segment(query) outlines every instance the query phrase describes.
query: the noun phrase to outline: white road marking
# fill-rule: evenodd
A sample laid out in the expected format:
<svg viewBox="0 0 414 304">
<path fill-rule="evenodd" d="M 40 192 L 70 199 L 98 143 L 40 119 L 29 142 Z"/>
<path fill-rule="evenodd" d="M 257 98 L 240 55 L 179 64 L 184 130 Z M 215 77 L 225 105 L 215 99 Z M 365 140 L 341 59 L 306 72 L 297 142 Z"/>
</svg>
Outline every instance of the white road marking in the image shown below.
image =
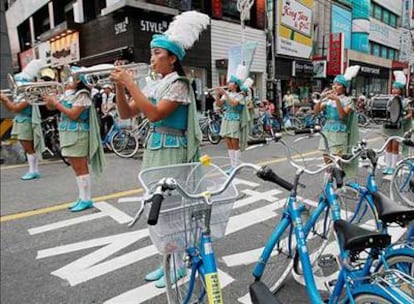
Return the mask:
<svg viewBox="0 0 414 304">
<path fill-rule="evenodd" d="M 101 218 L 105 217 L 109 217 L 113 219 L 120 224 L 129 223 L 133 218 L 113 206 L 105 202 L 100 202 L 95 204 L 94 207 L 98 209 L 102 212 L 82 216 L 67 220 L 61 221 L 54 223 L 30 229 L 28 229 L 29 234 L 32 235 L 67 227 Z"/>
<path fill-rule="evenodd" d="M 260 192 L 249 189 L 245 189 L 241 191 L 250 196 L 237 201 L 236 201 L 233 208 L 238 208 L 257 202 L 261 200 L 265 200 L 269 202 L 273 202 L 278 199 L 274 196 L 282 193 L 282 191 L 277 189 L 271 190 L 264 192 Z"/>
<path fill-rule="evenodd" d="M 165 288 L 156 288 L 153 282 L 138 287 L 134 289 L 128 291 L 104 302 L 104 304 L 139 304 L 149 300 L 161 294 L 165 293 Z M 224 272 L 219 269 L 218 271 L 220 283 L 220 287 L 224 288 L 235 280 L 231 276 Z M 182 282 L 188 281 L 188 277 Z"/>
</svg>

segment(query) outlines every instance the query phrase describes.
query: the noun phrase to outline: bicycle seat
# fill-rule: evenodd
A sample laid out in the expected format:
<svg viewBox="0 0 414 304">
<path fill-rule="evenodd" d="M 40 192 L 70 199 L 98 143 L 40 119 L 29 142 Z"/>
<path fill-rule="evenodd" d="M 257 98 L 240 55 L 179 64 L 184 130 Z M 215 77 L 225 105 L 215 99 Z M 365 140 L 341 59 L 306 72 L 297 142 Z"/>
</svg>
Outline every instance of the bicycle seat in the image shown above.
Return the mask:
<svg viewBox="0 0 414 304">
<path fill-rule="evenodd" d="M 404 226 L 414 219 L 414 208 L 406 207 L 399 204 L 392 200 L 382 193 L 377 191 L 377 192 L 373 193 L 373 198 L 378 214 L 380 220 L 384 223 L 397 223 L 402 226 Z"/>
<path fill-rule="evenodd" d="M 391 242 L 391 236 L 378 232 L 372 231 L 362 228 L 355 224 L 350 223 L 344 220 L 339 220 L 334 222 L 334 228 L 337 234 L 339 240 L 345 250 L 356 251 L 361 251 L 365 249 L 372 248 L 384 248 L 388 246 Z"/>
<path fill-rule="evenodd" d="M 278 304 L 280 303 L 275 297 L 272 292 L 268 289 L 264 283 L 260 281 L 255 282 L 249 286 L 249 290 L 252 303 L 255 304 Z"/>
</svg>

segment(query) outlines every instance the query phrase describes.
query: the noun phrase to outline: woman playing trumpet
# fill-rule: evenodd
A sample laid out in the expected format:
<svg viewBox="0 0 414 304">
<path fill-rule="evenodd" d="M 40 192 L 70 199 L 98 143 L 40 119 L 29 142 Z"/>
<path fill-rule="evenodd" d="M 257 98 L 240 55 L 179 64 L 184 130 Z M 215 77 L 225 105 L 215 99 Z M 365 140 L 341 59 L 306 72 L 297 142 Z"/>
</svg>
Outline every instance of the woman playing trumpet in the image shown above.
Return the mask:
<svg viewBox="0 0 414 304">
<path fill-rule="evenodd" d="M 354 110 L 354 106 L 352 100 L 345 96 L 346 89 L 349 85 L 352 78 L 355 77 L 359 70 L 359 66 L 352 66 L 347 68 L 344 75 L 339 75 L 334 78 L 333 90 L 324 91 L 321 95 L 321 99 L 316 101 L 314 108 L 315 115 L 321 111 L 326 109 L 327 120 L 323 128 L 323 132 L 326 136 L 328 141 L 328 146 L 331 153 L 338 155 L 346 154 L 355 142 L 355 138 L 358 139 L 358 130 L 355 130 L 354 124 L 349 123 L 351 116 Z M 325 151 L 325 145 L 321 137 L 320 150 Z M 349 177 L 352 172 L 348 172 Z M 354 170 L 352 174 L 355 174 Z"/>
<path fill-rule="evenodd" d="M 103 151 L 96 111 L 91 99 L 89 90 L 82 74 L 72 78 L 67 85 L 65 94 L 59 102 L 54 96 L 44 96 L 43 98 L 49 108 L 58 110 L 61 114 L 61 120 L 58 126 L 62 156 L 68 159 L 75 174 L 79 193 L 78 199 L 68 208 L 73 212 L 81 211 L 93 207 L 93 202 L 91 198 L 91 178 L 89 173 L 88 162 L 90 162 L 94 173 L 101 173 L 103 168 Z M 76 70 L 73 66 L 72 71 Z"/>
<path fill-rule="evenodd" d="M 39 107 L 30 105 L 24 98 L 23 96 L 18 96 L 16 102 L 12 102 L 5 94 L 0 94 L 0 102 L 10 111 L 16 114 L 13 121 L 13 127 L 11 133 L 12 137 L 17 138 L 21 144 L 27 156 L 29 167 L 29 171 L 20 178 L 23 180 L 29 180 L 36 179 L 40 177 L 38 166 L 41 155 L 45 148 L 41 126 L 41 119 Z M 42 60 L 32 60 L 23 70 L 22 72 L 14 76 L 15 81 L 19 84 L 23 84 L 33 80 L 39 73 L 41 69 L 45 64 Z"/>
</svg>

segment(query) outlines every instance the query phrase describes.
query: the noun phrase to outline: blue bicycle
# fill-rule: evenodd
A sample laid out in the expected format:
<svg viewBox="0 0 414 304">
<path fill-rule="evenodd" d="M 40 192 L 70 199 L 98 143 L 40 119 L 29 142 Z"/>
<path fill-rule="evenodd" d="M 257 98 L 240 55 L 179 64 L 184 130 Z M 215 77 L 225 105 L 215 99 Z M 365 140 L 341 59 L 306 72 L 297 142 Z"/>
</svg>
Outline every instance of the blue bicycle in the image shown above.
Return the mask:
<svg viewBox="0 0 414 304">
<path fill-rule="evenodd" d="M 386 234 L 361 228 L 342 219 L 340 204 L 335 191 L 334 181 L 340 187 L 343 182 L 343 174 L 338 163 L 349 163 L 360 154 L 356 153 L 350 160 L 341 159 L 335 156 L 329 156 L 334 161 L 313 172 L 293 162 L 288 148 L 284 142 L 280 141 L 284 144 L 290 163 L 297 169 L 295 179 L 281 221 L 275 228 L 268 240 L 259 260 L 254 269 L 255 283 L 251 285 L 250 292 L 253 303 L 269 303 L 269 292 L 274 292 L 278 290 L 292 270 L 303 275 L 311 303 L 323 303 L 322 299 L 316 285 L 312 268 L 313 264 L 321 254 L 321 250 L 312 244 L 312 239 L 316 235 L 323 239 L 328 239 L 332 221 L 340 246 L 340 259 L 342 266 L 336 281 L 332 282 L 335 286 L 329 299 L 329 303 L 338 303 L 339 299 L 352 303 L 407 303 L 413 296 L 411 292 L 406 292 L 404 288 L 414 283 L 414 279 L 405 273 L 394 269 L 388 271 L 387 251 L 383 249 L 390 245 L 390 237 Z M 305 223 L 301 218 L 308 208 L 297 199 L 297 192 L 301 175 L 305 173 L 313 175 L 326 170 L 330 172 L 317 206 Z M 405 208 L 392 213 L 388 213 L 389 221 L 401 221 L 408 222 L 414 218 L 414 210 Z M 386 269 L 381 275 L 372 276 L 372 270 L 376 261 Z M 361 252 L 369 254 L 361 264 Z M 321 232 L 314 229 L 319 223 L 323 223 Z M 283 241 L 283 234 L 288 231 L 287 237 Z M 270 272 L 273 276 L 265 276 Z M 409 251 L 408 247 L 401 249 Z M 284 256 L 285 261 L 279 260 Z M 311 251 L 316 251 L 311 256 Z"/>
</svg>

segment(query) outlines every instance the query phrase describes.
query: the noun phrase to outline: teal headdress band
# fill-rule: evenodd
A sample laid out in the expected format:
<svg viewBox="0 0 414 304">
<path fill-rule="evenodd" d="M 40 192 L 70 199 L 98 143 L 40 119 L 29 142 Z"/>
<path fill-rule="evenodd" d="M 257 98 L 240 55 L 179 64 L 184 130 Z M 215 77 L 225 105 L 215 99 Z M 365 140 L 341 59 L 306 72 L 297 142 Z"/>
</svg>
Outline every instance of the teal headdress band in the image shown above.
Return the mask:
<svg viewBox="0 0 414 304">
<path fill-rule="evenodd" d="M 231 75 L 229 81 L 230 82 L 232 82 L 236 84 L 240 87 L 242 86 L 242 84 L 241 80 L 236 77 L 237 76 Z"/>
<path fill-rule="evenodd" d="M 166 35 L 162 35 L 156 34 L 157 35 L 153 35 L 153 38 L 150 44 L 151 49 L 152 48 L 162 48 L 167 50 L 171 52 L 175 55 L 176 55 L 179 60 L 182 61 L 185 55 L 186 54 L 184 49 L 176 43 L 172 41 L 170 41 L 168 37 Z"/>
<path fill-rule="evenodd" d="M 349 86 L 349 81 L 347 81 L 343 75 L 337 75 L 334 80 L 334 83 L 338 83 L 342 85 L 346 88 Z"/>
<path fill-rule="evenodd" d="M 87 81 L 85 75 L 85 74 L 80 73 L 82 74 L 78 74 L 78 77 L 81 82 L 86 85 L 87 85 Z M 70 68 L 72 73 L 73 73 L 77 72 L 81 70 L 81 68 L 76 66 L 73 66 Z"/>
<path fill-rule="evenodd" d="M 399 82 L 394 82 L 392 86 L 393 88 L 403 90 L 405 86 L 403 86 L 405 85 Z"/>
</svg>

